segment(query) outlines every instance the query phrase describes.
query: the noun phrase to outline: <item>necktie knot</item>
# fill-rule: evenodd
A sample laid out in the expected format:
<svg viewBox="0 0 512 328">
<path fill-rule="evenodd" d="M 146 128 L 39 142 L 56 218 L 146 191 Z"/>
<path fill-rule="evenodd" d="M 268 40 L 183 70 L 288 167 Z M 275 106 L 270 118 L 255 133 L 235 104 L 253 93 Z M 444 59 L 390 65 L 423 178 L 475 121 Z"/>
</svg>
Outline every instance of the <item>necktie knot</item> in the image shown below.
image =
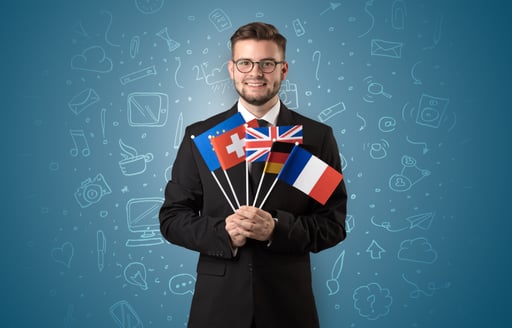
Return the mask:
<svg viewBox="0 0 512 328">
<path fill-rule="evenodd" d="M 258 122 L 258 126 L 261 127 L 267 127 L 269 126 L 269 122 L 265 120 L 261 119 L 258 119 L 257 122 Z"/>
</svg>

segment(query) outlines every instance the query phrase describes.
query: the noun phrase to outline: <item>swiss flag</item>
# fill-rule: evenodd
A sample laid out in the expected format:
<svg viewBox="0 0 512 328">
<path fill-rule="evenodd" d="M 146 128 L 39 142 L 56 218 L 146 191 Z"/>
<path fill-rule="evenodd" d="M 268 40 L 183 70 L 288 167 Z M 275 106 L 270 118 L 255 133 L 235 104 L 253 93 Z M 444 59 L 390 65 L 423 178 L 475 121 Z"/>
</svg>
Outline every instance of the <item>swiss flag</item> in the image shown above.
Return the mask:
<svg viewBox="0 0 512 328">
<path fill-rule="evenodd" d="M 223 170 L 226 170 L 240 163 L 245 162 L 245 145 L 246 127 L 256 127 L 259 125 L 255 119 L 245 124 L 239 126 L 211 139 L 210 141 L 214 149 Z"/>
</svg>

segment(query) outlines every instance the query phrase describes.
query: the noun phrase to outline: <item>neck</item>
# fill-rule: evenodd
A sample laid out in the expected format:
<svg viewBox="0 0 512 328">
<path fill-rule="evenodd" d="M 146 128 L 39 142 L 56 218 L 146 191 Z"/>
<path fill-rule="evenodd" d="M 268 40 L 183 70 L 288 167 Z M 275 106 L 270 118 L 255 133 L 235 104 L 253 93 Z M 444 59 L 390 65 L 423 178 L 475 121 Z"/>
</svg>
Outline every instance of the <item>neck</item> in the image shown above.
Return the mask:
<svg viewBox="0 0 512 328">
<path fill-rule="evenodd" d="M 254 105 L 247 102 L 242 98 L 240 98 L 240 101 L 247 110 L 253 115 L 257 118 L 261 118 L 262 117 L 269 112 L 272 107 L 277 103 L 278 99 L 278 97 L 277 96 L 264 103 L 266 104 L 260 105 Z"/>
</svg>

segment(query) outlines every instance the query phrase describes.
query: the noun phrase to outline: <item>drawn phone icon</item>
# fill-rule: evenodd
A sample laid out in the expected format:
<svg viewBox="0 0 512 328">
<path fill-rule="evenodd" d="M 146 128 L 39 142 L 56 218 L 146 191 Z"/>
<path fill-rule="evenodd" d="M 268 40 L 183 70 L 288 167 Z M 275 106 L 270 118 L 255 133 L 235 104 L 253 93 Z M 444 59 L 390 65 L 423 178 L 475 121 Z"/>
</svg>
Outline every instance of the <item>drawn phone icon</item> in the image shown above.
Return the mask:
<svg viewBox="0 0 512 328">
<path fill-rule="evenodd" d="M 447 108 L 450 99 L 435 97 L 426 94 L 422 94 L 420 99 L 416 121 L 417 124 L 429 127 L 435 128 L 439 128 Z"/>
<path fill-rule="evenodd" d="M 297 18 L 298 19 L 294 19 L 292 23 L 293 24 L 293 28 L 297 37 L 299 37 L 305 34 L 306 32 L 300 20 Z"/>
</svg>

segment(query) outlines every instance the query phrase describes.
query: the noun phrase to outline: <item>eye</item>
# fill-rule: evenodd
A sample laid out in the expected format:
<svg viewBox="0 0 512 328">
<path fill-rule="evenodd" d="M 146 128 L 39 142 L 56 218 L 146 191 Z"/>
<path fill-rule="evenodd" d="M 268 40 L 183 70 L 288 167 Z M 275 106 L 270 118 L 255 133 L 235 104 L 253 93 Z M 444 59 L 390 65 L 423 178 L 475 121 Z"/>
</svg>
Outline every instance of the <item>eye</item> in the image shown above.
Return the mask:
<svg viewBox="0 0 512 328">
<path fill-rule="evenodd" d="M 252 65 L 252 62 L 251 61 L 244 59 L 242 59 L 237 61 L 237 65 L 240 67 L 248 67 Z"/>
<path fill-rule="evenodd" d="M 262 62 L 262 66 L 265 68 L 273 68 L 275 64 L 274 63 L 273 61 L 267 60 Z"/>
</svg>

